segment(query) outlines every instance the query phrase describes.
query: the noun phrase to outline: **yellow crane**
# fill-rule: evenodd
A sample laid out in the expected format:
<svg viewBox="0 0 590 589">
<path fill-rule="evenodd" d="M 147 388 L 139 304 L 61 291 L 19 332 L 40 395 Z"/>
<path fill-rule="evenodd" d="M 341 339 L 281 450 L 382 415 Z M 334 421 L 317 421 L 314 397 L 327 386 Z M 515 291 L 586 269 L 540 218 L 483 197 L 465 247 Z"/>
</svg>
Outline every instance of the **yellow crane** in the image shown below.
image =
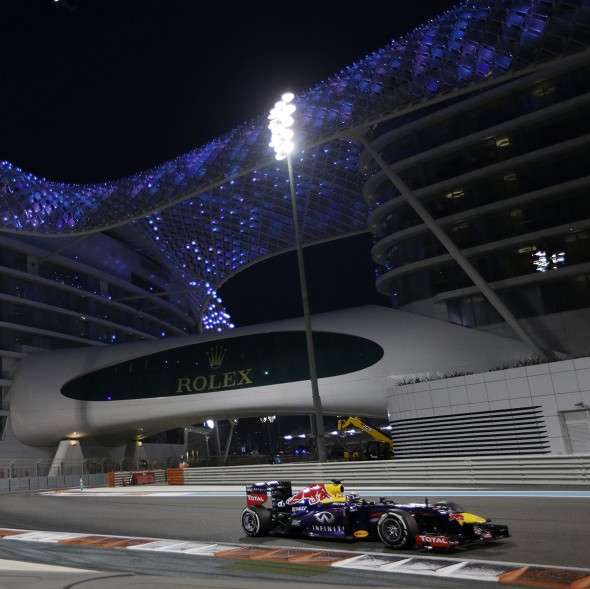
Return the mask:
<svg viewBox="0 0 590 589">
<path fill-rule="evenodd" d="M 393 440 L 388 436 L 376 429 L 370 426 L 358 417 L 352 416 L 345 419 L 339 419 L 337 425 L 338 432 L 342 435 L 349 429 L 353 427 L 364 432 L 372 438 L 372 445 L 368 449 L 368 454 L 370 457 L 374 455 L 378 458 L 390 458 L 393 454 Z M 377 452 L 370 452 L 373 448 Z"/>
</svg>

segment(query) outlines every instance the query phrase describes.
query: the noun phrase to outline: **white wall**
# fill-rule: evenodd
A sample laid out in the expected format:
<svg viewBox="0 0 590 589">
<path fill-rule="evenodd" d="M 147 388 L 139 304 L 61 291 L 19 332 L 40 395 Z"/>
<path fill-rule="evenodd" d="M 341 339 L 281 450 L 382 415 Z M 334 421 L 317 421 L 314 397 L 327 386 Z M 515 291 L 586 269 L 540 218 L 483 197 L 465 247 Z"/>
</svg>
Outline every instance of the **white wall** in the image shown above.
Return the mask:
<svg viewBox="0 0 590 589">
<path fill-rule="evenodd" d="M 584 403 L 590 407 L 590 357 L 576 359 L 509 369 L 393 387 L 388 398 L 388 412 L 390 420 L 396 420 L 534 406 L 541 405 L 551 446 L 551 452 L 557 454 L 566 453 L 566 444 L 558 412 L 580 409 L 577 403 Z"/>
<path fill-rule="evenodd" d="M 56 445 L 35 447 L 21 443 L 14 435 L 11 425 L 11 419 L 9 415 L 3 438 L 0 441 L 0 459 L 28 459 L 44 461 L 51 461 L 55 452 Z"/>
</svg>

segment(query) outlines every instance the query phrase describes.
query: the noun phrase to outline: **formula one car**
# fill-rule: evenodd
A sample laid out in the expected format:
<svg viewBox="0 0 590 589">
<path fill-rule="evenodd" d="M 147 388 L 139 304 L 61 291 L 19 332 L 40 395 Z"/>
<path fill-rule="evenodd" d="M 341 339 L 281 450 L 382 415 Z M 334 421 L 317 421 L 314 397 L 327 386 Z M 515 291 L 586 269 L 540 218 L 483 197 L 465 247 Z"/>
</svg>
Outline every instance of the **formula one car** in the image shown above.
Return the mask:
<svg viewBox="0 0 590 589">
<path fill-rule="evenodd" d="M 489 519 L 463 511 L 456 503 L 445 501 L 402 504 L 382 498 L 374 502 L 363 499 L 354 494 L 345 494 L 343 484 L 339 481 L 312 484 L 293 495 L 291 481 L 271 481 L 252 484 L 246 487 L 247 503 L 241 514 L 241 521 L 244 532 L 249 536 L 281 535 L 337 539 L 379 539 L 386 546 L 398 549 L 417 547 L 451 550 L 459 546 L 485 543 L 510 536 L 507 526 L 490 523 Z"/>
</svg>

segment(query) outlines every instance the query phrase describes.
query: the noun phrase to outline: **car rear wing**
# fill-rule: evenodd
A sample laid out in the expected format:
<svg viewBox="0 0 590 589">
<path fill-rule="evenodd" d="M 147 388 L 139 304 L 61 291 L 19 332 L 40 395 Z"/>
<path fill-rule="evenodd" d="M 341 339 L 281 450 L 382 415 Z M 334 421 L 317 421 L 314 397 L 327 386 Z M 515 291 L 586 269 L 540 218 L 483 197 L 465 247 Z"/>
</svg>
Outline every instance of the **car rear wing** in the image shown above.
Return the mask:
<svg viewBox="0 0 590 589">
<path fill-rule="evenodd" d="M 274 481 L 258 482 L 250 484 L 246 486 L 246 493 L 247 505 L 251 507 L 260 507 L 275 508 L 280 506 L 279 501 L 283 504 L 288 498 L 292 496 L 292 488 L 291 481 L 283 480 L 276 480 Z"/>
</svg>

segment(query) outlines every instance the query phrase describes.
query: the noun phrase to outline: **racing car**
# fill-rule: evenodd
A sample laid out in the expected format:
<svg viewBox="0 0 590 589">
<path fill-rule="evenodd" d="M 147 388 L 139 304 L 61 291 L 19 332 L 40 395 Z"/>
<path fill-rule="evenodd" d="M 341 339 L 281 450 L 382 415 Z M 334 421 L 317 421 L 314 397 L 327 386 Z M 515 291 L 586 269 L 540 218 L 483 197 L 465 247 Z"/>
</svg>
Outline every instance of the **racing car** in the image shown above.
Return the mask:
<svg viewBox="0 0 590 589">
<path fill-rule="evenodd" d="M 379 539 L 385 546 L 396 549 L 418 547 L 451 551 L 460 546 L 486 543 L 510 536 L 507 525 L 492 524 L 489 519 L 463 511 L 456 503 L 446 501 L 400 504 L 382 497 L 377 501 L 368 501 L 355 494 L 345 494 L 343 484 L 339 481 L 312 484 L 293 494 L 290 480 L 279 480 L 256 483 L 246 486 L 246 505 L 241 514 L 241 525 L 247 536 L 279 535 L 352 540 L 359 539 Z"/>
</svg>

